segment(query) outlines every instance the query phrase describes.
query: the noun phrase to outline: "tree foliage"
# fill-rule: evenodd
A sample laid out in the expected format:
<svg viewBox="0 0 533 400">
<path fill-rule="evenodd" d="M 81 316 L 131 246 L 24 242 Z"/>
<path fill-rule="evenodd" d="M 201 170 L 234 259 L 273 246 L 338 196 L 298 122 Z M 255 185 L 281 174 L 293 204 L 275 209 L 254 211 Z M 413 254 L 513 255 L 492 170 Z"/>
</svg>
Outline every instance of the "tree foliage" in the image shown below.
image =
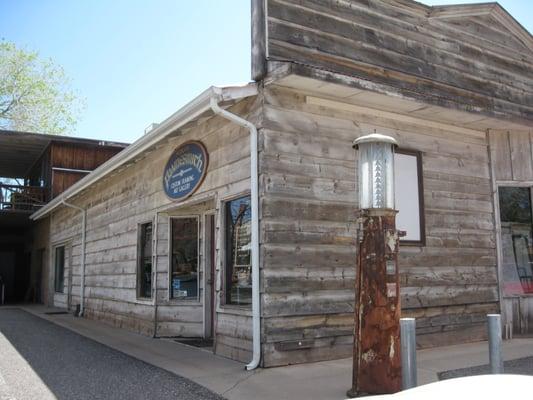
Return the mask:
<svg viewBox="0 0 533 400">
<path fill-rule="evenodd" d="M 84 106 L 84 101 L 78 97 L 70 87 L 70 81 L 66 76 L 63 69 L 49 60 L 40 59 L 38 53 L 18 48 L 14 44 L 1 40 L 0 45 L 0 128 L 14 130 L 53 134 L 65 134 L 72 133 Z"/>
</svg>

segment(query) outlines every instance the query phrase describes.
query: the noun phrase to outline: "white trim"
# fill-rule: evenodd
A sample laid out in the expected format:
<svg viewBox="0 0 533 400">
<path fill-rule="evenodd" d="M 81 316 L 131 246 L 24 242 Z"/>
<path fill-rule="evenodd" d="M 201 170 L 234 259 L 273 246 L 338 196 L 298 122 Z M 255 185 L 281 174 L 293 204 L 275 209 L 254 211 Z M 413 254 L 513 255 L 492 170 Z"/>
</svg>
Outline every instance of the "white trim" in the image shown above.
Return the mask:
<svg viewBox="0 0 533 400">
<path fill-rule="evenodd" d="M 87 174 L 93 171 L 91 170 L 72 169 L 70 168 L 52 167 L 53 172 L 54 171 L 69 172 L 81 173 L 85 173 Z"/>
<path fill-rule="evenodd" d="M 62 202 L 78 194 L 85 189 L 136 157 L 187 123 L 195 120 L 207 111 L 211 111 L 211 99 L 215 98 L 220 101 L 227 101 L 238 100 L 247 97 L 257 95 L 258 91 L 256 83 L 251 83 L 244 86 L 219 88 L 213 86 L 209 88 L 164 121 L 159 126 L 140 138 L 80 180 L 54 199 L 38 210 L 31 215 L 29 219 L 36 220 L 42 218 L 53 210 L 60 206 Z"/>
</svg>

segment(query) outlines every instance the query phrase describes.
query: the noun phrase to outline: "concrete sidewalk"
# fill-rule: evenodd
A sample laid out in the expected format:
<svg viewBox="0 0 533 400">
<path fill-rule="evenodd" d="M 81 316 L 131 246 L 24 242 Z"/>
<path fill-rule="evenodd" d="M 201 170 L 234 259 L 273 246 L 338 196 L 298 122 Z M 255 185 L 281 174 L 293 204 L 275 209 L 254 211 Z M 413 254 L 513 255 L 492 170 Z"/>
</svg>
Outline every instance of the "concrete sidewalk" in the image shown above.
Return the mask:
<svg viewBox="0 0 533 400">
<path fill-rule="evenodd" d="M 44 314 L 52 310 L 43 306 L 34 305 L 18 307 L 31 313 L 131 356 L 189 379 L 231 400 L 255 399 L 260 400 L 304 399 L 309 400 L 334 400 L 346 398 L 346 390 L 351 386 L 351 359 L 345 359 L 284 367 L 261 369 L 249 372 L 244 370 L 244 364 L 236 362 L 214 355 L 208 350 L 191 347 L 168 339 L 154 339 L 110 326 L 98 321 L 76 318 L 68 314 L 56 315 Z M 436 381 L 438 372 L 479 365 L 488 364 L 488 347 L 486 342 L 452 346 L 417 351 L 419 385 Z M 533 339 L 515 339 L 504 342 L 504 360 L 533 356 Z"/>
</svg>

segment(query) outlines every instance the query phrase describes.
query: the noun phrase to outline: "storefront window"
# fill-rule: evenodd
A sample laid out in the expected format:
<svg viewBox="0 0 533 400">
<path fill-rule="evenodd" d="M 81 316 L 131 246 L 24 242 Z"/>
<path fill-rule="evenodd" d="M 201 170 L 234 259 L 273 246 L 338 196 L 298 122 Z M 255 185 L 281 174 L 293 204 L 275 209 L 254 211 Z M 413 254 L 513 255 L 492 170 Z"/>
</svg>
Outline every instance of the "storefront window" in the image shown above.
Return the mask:
<svg viewBox="0 0 533 400">
<path fill-rule="evenodd" d="M 152 223 L 146 223 L 141 225 L 140 224 L 139 241 L 138 268 L 138 296 L 141 298 L 151 298 L 152 286 Z"/>
<path fill-rule="evenodd" d="M 55 292 L 62 293 L 64 292 L 64 276 L 65 254 L 65 246 L 60 246 L 55 248 Z"/>
<path fill-rule="evenodd" d="M 226 269 L 225 274 L 226 304 L 246 305 L 251 304 L 252 291 L 251 272 L 251 198 L 248 196 L 227 202 L 225 207 L 226 247 Z"/>
<path fill-rule="evenodd" d="M 171 268 L 170 297 L 174 299 L 195 299 L 198 295 L 198 226 L 199 222 L 197 217 L 180 218 L 171 218 L 171 235 L 172 239 L 171 248 Z"/>
<path fill-rule="evenodd" d="M 502 271 L 504 295 L 515 295 L 533 293 L 533 273 L 532 269 L 533 257 L 532 214 L 531 195 L 530 188 L 522 187 L 499 187 L 499 197 L 501 228 L 502 252 Z"/>
</svg>

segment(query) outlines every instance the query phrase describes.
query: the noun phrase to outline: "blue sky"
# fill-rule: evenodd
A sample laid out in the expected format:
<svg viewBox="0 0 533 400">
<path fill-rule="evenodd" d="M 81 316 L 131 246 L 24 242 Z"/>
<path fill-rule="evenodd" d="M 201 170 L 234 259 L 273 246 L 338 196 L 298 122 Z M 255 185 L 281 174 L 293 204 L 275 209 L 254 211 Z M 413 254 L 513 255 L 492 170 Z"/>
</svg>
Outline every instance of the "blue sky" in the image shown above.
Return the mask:
<svg viewBox="0 0 533 400">
<path fill-rule="evenodd" d="M 78 93 L 86 99 L 87 107 L 75 132 L 75 136 L 130 142 L 142 135 L 144 128 L 152 122 L 160 122 L 212 84 L 221 85 L 247 82 L 250 78 L 250 0 L 99 0 L 83 1 L 61 0 L 0 0 L 0 37 L 25 48 L 38 51 L 42 57 L 49 57 L 64 67 Z M 529 0 L 500 0 L 501 4 L 532 33 L 533 29 L 533 3 Z M 426 4 L 474 3 L 460 0 L 426 0 Z"/>
</svg>

